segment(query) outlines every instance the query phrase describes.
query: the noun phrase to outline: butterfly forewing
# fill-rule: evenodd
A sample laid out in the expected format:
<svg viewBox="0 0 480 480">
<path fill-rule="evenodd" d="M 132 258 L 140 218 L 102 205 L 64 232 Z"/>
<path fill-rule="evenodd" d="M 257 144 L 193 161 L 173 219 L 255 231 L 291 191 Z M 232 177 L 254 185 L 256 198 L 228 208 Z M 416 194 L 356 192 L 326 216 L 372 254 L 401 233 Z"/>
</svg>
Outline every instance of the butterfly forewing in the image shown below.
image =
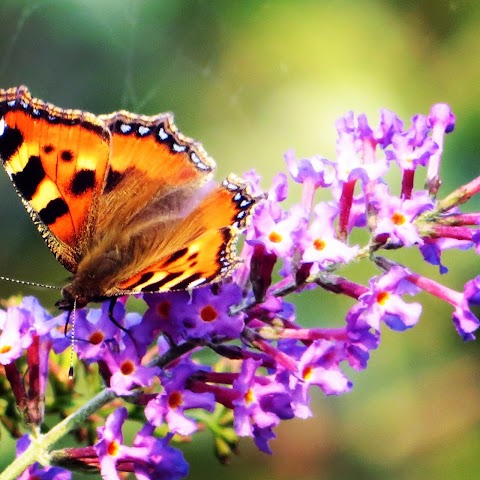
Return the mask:
<svg viewBox="0 0 480 480">
<path fill-rule="evenodd" d="M 108 115 L 102 115 L 98 117 L 108 126 L 112 134 L 112 139 L 110 165 L 110 182 L 107 182 L 106 192 L 111 191 L 132 168 L 143 172 L 157 189 L 183 187 L 189 184 L 196 187 L 210 178 L 216 166 L 200 144 L 178 132 L 174 124 L 172 115 L 167 113 L 154 116 L 135 115 L 125 111 L 121 111 Z"/>
<path fill-rule="evenodd" d="M 114 227 L 121 220 L 121 225 L 126 226 L 134 220 L 137 225 L 154 211 L 158 218 L 176 218 L 175 209 L 181 210 L 180 202 L 188 202 L 201 185 L 205 184 L 212 176 L 216 164 L 198 143 L 178 132 L 174 124 L 172 115 L 167 113 L 150 117 L 132 114 L 125 111 L 99 116 L 111 132 L 111 140 L 110 163 L 103 194 L 100 200 L 99 210 L 105 213 L 98 218 L 96 226 L 98 236 Z M 128 197 L 128 205 L 118 201 L 119 196 Z"/>
<path fill-rule="evenodd" d="M 50 248 L 64 266 L 71 271 L 76 271 L 76 265 L 84 253 L 89 241 L 91 216 L 96 211 L 93 207 L 102 189 L 109 156 L 109 131 L 93 115 L 76 110 L 63 110 L 33 98 L 24 86 L 7 90 L 0 90 L 0 154 L 5 168 L 29 212 Z"/>
</svg>

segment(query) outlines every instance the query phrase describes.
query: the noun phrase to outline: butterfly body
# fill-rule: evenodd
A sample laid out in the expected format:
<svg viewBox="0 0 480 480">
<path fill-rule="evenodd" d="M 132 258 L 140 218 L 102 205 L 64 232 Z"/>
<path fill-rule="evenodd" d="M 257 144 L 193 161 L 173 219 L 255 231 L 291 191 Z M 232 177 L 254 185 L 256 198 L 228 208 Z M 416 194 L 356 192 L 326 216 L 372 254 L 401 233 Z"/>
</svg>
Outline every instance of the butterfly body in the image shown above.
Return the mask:
<svg viewBox="0 0 480 480">
<path fill-rule="evenodd" d="M 134 293 L 185 290 L 218 281 L 227 276 L 236 265 L 235 247 L 238 231 L 244 227 L 255 203 L 247 184 L 231 174 L 220 186 L 212 181 L 215 164 L 200 144 L 177 131 L 170 113 L 147 117 L 123 111 L 98 116 L 78 110 L 64 110 L 32 97 L 25 86 L 0 91 L 0 158 L 22 201 L 48 246 L 61 264 L 74 275 L 63 289 L 59 307 L 71 311 L 75 302 L 79 308 L 92 301 Z"/>
</svg>

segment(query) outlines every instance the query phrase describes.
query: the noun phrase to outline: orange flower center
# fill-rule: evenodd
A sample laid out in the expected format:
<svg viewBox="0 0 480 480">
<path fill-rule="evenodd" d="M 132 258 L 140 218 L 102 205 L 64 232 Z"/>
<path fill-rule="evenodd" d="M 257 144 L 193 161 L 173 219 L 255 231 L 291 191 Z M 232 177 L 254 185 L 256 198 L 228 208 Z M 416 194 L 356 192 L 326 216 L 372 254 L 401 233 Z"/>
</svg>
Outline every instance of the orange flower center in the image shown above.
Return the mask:
<svg viewBox="0 0 480 480">
<path fill-rule="evenodd" d="M 379 303 L 381 305 L 385 305 L 385 304 L 388 300 L 390 297 L 390 293 L 388 292 L 379 292 L 376 297 L 377 303 Z"/>
<path fill-rule="evenodd" d="M 311 376 L 313 371 L 313 368 L 310 366 L 306 366 L 308 367 L 305 367 L 302 373 L 303 378 L 304 380 L 308 380 Z"/>
<path fill-rule="evenodd" d="M 120 368 L 121 371 L 123 375 L 130 375 L 135 371 L 135 367 L 134 363 L 130 360 L 126 360 L 128 361 L 123 362 Z"/>
<path fill-rule="evenodd" d="M 269 236 L 269 240 L 273 243 L 280 243 L 283 239 L 282 235 L 277 232 L 273 231 L 274 232 L 271 232 Z"/>
<path fill-rule="evenodd" d="M 399 226 L 403 225 L 406 221 L 406 219 L 404 215 L 401 213 L 397 212 L 392 215 L 391 219 L 394 224 Z"/>
<path fill-rule="evenodd" d="M 13 348 L 9 345 L 5 345 L 1 347 L 0 348 L 0 353 L 3 354 L 7 353 Z"/>
<path fill-rule="evenodd" d="M 157 313 L 159 317 L 163 319 L 167 319 L 169 317 L 171 306 L 171 302 L 169 301 L 161 301 L 157 306 Z"/>
<path fill-rule="evenodd" d="M 169 407 L 173 409 L 178 407 L 182 405 L 183 401 L 182 395 L 180 391 L 175 391 L 171 393 L 170 394 L 168 398 L 168 403 Z"/>
<path fill-rule="evenodd" d="M 216 310 L 210 305 L 205 306 L 201 309 L 200 314 L 201 319 L 205 322 L 211 322 L 215 320 L 217 318 L 218 314 Z"/>
<path fill-rule="evenodd" d="M 253 402 L 255 397 L 254 398 L 254 394 L 252 390 L 253 389 L 248 389 L 244 396 L 244 399 L 247 404 L 249 404 Z"/>
<path fill-rule="evenodd" d="M 314 248 L 319 251 L 321 251 L 326 247 L 326 243 L 324 240 L 317 238 L 318 239 L 314 239 L 313 244 Z"/>
<path fill-rule="evenodd" d="M 107 449 L 108 455 L 115 457 L 119 454 L 119 447 L 120 447 L 119 443 L 115 440 L 111 441 L 113 442 L 110 442 Z"/>
<path fill-rule="evenodd" d="M 104 339 L 104 335 L 103 332 L 99 331 L 96 331 L 92 333 L 89 338 L 89 342 L 93 345 L 97 345 L 101 343 Z"/>
</svg>

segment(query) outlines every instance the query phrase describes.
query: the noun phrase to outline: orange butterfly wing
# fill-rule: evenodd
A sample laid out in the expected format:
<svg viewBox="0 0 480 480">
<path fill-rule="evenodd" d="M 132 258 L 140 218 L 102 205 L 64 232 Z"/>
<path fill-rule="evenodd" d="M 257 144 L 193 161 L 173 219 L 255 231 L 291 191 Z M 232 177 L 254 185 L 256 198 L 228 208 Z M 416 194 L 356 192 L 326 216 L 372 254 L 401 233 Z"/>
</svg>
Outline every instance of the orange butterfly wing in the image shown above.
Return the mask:
<svg viewBox="0 0 480 480">
<path fill-rule="evenodd" d="M 231 175 L 221 185 L 207 195 L 199 205 L 178 225 L 178 229 L 183 232 L 195 231 L 194 238 L 190 239 L 185 245 L 148 266 L 127 280 L 118 285 L 119 290 L 131 292 L 152 292 L 190 289 L 200 285 L 218 281 L 228 275 L 238 262 L 235 253 L 235 246 L 240 229 L 245 226 L 252 208 L 255 204 L 255 200 L 250 194 L 248 185 L 235 176 Z"/>
<path fill-rule="evenodd" d="M 179 290 L 218 280 L 227 274 L 236 263 L 235 250 L 238 229 L 244 226 L 250 210 L 255 203 L 246 184 L 234 176 L 229 177 L 223 185 L 212 189 L 208 184 L 216 165 L 200 144 L 180 133 L 176 128 L 170 113 L 149 117 L 136 115 L 123 111 L 99 117 L 110 127 L 112 135 L 111 160 L 104 193 L 99 203 L 100 211 L 109 213 L 98 216 L 96 231 L 99 238 L 107 237 L 112 228 L 118 228 L 119 217 L 123 228 L 129 232 L 128 245 L 129 256 L 133 261 L 124 263 L 121 276 L 113 274 L 109 281 L 108 295 L 146 291 L 158 291 Z M 128 192 L 129 204 L 128 208 L 116 201 L 119 195 Z M 135 235 L 138 231 L 140 236 L 150 239 L 148 245 L 135 241 Z M 122 241 L 115 237 L 111 242 L 121 249 Z M 101 246 L 100 251 L 111 250 L 111 246 Z M 206 193 L 198 194 L 206 183 Z M 191 208 L 198 200 L 197 196 L 201 199 L 196 207 Z M 186 206 L 188 213 L 183 214 Z"/>
<path fill-rule="evenodd" d="M 63 110 L 31 97 L 27 87 L 20 87 L 0 91 L 0 156 L 6 170 L 32 219 L 55 256 L 68 270 L 75 272 L 91 234 L 89 227 L 94 219 L 89 216 L 95 211 L 93 206 L 102 189 L 109 158 L 109 130 L 93 115 L 77 110 Z"/>
<path fill-rule="evenodd" d="M 161 210 L 172 209 L 176 206 L 166 200 L 172 193 L 177 201 L 182 197 L 191 197 L 192 193 L 211 178 L 216 165 L 204 150 L 200 144 L 178 132 L 173 122 L 173 116 L 168 113 L 152 116 L 135 115 L 125 111 L 98 116 L 111 131 L 111 151 L 109 168 L 103 194 L 99 201 L 99 208 L 103 215 L 98 217 L 96 228 L 98 236 L 120 223 L 126 225 L 139 214 L 145 218 L 148 209 L 154 208 L 157 219 Z M 124 207 L 128 198 L 128 207 Z M 164 215 L 173 215 L 164 211 Z M 123 197 L 123 201 L 117 200 Z"/>
</svg>

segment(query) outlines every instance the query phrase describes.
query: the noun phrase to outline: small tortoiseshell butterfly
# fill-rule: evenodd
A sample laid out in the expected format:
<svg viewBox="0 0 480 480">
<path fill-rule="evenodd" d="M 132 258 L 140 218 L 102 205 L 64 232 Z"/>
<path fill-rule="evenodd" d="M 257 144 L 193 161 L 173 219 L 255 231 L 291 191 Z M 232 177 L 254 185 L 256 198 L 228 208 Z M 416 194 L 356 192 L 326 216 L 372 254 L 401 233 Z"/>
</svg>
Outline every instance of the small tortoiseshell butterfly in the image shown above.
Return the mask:
<svg viewBox="0 0 480 480">
<path fill-rule="evenodd" d="M 199 143 L 181 134 L 174 125 L 172 115 L 168 113 L 151 116 L 137 115 L 124 111 L 98 116 L 78 110 L 64 110 L 32 97 L 25 86 L 0 91 L 0 158 L 23 203 L 49 248 L 63 266 L 74 274 L 71 280 L 62 290 L 62 299 L 56 304 L 62 309 L 71 311 L 75 304 L 80 309 L 91 301 L 100 301 L 134 293 L 185 290 L 219 281 L 229 274 L 236 264 L 235 245 L 239 229 L 243 228 L 255 203 L 247 184 L 232 174 L 219 186 L 210 181 L 216 165 Z"/>
</svg>

